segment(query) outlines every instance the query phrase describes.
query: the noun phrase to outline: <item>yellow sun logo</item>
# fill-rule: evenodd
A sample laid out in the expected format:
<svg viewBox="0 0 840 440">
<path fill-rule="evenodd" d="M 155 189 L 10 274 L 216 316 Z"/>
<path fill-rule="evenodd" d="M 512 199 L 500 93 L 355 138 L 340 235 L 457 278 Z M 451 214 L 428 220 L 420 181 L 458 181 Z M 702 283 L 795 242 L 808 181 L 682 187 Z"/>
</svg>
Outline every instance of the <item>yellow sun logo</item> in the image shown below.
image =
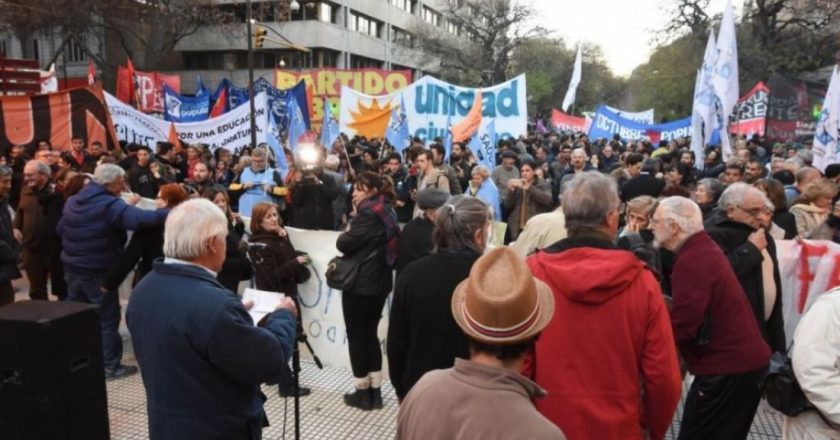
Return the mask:
<svg viewBox="0 0 840 440">
<path fill-rule="evenodd" d="M 384 107 L 380 107 L 379 102 L 374 97 L 371 101 L 370 106 L 365 106 L 361 101 L 357 102 L 357 111 L 350 110 L 353 121 L 347 125 L 355 131 L 357 135 L 368 137 L 383 137 L 390 119 L 392 109 L 391 102 L 387 103 Z"/>
</svg>

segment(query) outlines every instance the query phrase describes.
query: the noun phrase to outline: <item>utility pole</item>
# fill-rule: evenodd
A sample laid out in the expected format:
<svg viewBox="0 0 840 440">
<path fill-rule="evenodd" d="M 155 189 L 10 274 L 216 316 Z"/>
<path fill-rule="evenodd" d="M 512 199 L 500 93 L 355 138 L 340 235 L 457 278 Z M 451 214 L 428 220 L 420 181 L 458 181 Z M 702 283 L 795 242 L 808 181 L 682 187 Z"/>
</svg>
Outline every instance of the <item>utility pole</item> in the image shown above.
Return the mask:
<svg viewBox="0 0 840 440">
<path fill-rule="evenodd" d="M 252 29 L 252 0 L 247 0 L 246 7 L 247 44 L 248 53 L 247 54 L 248 80 L 248 89 L 250 112 L 251 148 L 255 148 L 257 143 L 256 130 L 256 121 L 254 95 L 254 61 Z"/>
</svg>

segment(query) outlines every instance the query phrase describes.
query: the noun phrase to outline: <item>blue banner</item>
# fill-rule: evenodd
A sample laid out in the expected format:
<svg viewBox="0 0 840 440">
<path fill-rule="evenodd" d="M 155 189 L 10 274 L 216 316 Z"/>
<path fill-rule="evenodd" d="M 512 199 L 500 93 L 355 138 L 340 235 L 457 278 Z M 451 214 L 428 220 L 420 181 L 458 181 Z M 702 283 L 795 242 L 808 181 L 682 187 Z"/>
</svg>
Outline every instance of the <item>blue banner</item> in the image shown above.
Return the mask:
<svg viewBox="0 0 840 440">
<path fill-rule="evenodd" d="M 181 95 L 171 89 L 165 82 L 163 86 L 164 96 L 164 120 L 179 123 L 204 121 L 208 119 L 210 110 L 210 94 L 202 87 L 197 95 L 191 97 Z"/>
<path fill-rule="evenodd" d="M 682 137 L 691 136 L 691 117 L 660 124 L 644 124 L 623 117 L 601 105 L 594 115 L 588 136 L 593 141 L 604 138 L 610 139 L 616 132 L 624 140 L 637 140 L 647 136 L 653 141 L 657 139 L 666 141 Z"/>
<path fill-rule="evenodd" d="M 254 86 L 255 94 L 262 92 L 266 93 L 268 101 L 268 106 L 275 122 L 276 126 L 282 129 L 288 127 L 289 119 L 286 107 L 288 94 L 293 93 L 298 105 L 302 110 L 303 119 L 308 130 L 310 126 L 309 115 L 309 105 L 306 98 L 306 87 L 303 81 L 298 82 L 295 86 L 290 89 L 284 90 L 275 88 L 268 80 L 261 77 L 254 81 Z M 229 93 L 230 107 L 232 109 L 244 103 L 248 102 L 248 92 L 247 87 L 236 87 L 231 84 L 228 89 Z"/>
</svg>

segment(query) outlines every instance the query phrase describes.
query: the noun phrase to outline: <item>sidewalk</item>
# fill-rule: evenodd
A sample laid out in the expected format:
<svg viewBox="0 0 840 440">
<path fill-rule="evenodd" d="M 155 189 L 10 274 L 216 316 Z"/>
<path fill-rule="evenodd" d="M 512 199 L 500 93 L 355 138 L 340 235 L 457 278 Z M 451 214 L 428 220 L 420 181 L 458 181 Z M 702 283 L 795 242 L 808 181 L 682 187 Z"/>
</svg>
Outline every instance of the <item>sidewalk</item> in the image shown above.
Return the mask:
<svg viewBox="0 0 840 440">
<path fill-rule="evenodd" d="M 383 384 L 383 409 L 367 412 L 348 407 L 343 402 L 341 395 L 352 390 L 351 372 L 342 369 L 326 368 L 320 371 L 312 361 L 302 360 L 301 384 L 312 389 L 312 394 L 300 399 L 301 409 L 301 439 L 365 439 L 394 439 L 398 407 L 395 395 L 389 383 Z M 128 378 L 107 382 L 108 405 L 112 440 L 148 440 L 145 390 L 139 373 Z M 279 397 L 276 387 L 262 386 L 263 393 L 268 397 L 265 407 L 271 425 L 262 432 L 264 440 L 294 439 L 294 400 Z M 782 415 L 762 404 L 757 412 L 748 440 L 772 440 L 781 439 Z M 137 365 L 130 339 L 123 319 L 120 330 L 124 341 L 124 363 L 131 365 Z M 675 439 L 682 413 L 681 401 L 666 439 Z M 25 294 L 27 286 L 24 279 L 14 284 L 22 289 L 16 295 L 17 300 L 29 299 Z M 127 302 L 123 299 L 123 312 Z"/>
</svg>

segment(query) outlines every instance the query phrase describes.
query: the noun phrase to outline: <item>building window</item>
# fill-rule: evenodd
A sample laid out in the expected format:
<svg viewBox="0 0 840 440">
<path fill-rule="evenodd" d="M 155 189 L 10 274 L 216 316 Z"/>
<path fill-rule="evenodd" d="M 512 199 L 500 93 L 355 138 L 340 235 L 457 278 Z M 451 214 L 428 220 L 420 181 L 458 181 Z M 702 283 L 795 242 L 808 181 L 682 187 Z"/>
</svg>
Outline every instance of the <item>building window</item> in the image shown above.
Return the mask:
<svg viewBox="0 0 840 440">
<path fill-rule="evenodd" d="M 460 27 L 450 21 L 447 21 L 446 25 L 446 29 L 448 33 L 452 34 L 457 36 L 460 35 Z"/>
<path fill-rule="evenodd" d="M 349 17 L 348 29 L 377 38 L 382 38 L 381 34 L 384 27 L 383 23 L 373 19 L 351 11 Z"/>
<path fill-rule="evenodd" d="M 317 48 L 312 50 L 312 57 L 313 67 L 337 67 L 339 58 L 340 52 L 328 49 L 321 48 Z"/>
<path fill-rule="evenodd" d="M 392 26 L 391 31 L 391 41 L 394 43 L 399 44 L 406 47 L 413 48 L 414 46 L 414 39 L 413 35 L 402 29 Z"/>
<path fill-rule="evenodd" d="M 83 45 L 76 37 L 70 37 L 65 50 L 65 53 L 67 57 L 67 61 L 71 63 L 77 63 L 86 62 L 88 58 Z"/>
<path fill-rule="evenodd" d="M 427 6 L 423 6 L 422 13 L 422 18 L 425 22 L 435 26 L 440 26 L 441 17 L 440 13 L 431 8 Z"/>
<path fill-rule="evenodd" d="M 224 52 L 182 52 L 185 68 L 188 70 L 219 70 L 224 68 Z"/>
<path fill-rule="evenodd" d="M 320 3 L 318 10 L 318 19 L 323 22 L 329 22 L 327 23 L 337 24 L 338 13 L 338 8 L 328 3 Z"/>
<path fill-rule="evenodd" d="M 366 68 L 383 68 L 383 62 L 378 60 L 360 56 L 355 55 L 351 55 L 350 60 L 351 68 L 357 68 L 355 69 Z"/>
<path fill-rule="evenodd" d="M 389 0 L 390 4 L 410 14 L 413 12 L 414 7 L 416 4 L 416 0 Z"/>
<path fill-rule="evenodd" d="M 40 61 L 40 53 L 39 40 L 36 38 L 32 40 L 32 55 L 33 59 Z"/>
</svg>

